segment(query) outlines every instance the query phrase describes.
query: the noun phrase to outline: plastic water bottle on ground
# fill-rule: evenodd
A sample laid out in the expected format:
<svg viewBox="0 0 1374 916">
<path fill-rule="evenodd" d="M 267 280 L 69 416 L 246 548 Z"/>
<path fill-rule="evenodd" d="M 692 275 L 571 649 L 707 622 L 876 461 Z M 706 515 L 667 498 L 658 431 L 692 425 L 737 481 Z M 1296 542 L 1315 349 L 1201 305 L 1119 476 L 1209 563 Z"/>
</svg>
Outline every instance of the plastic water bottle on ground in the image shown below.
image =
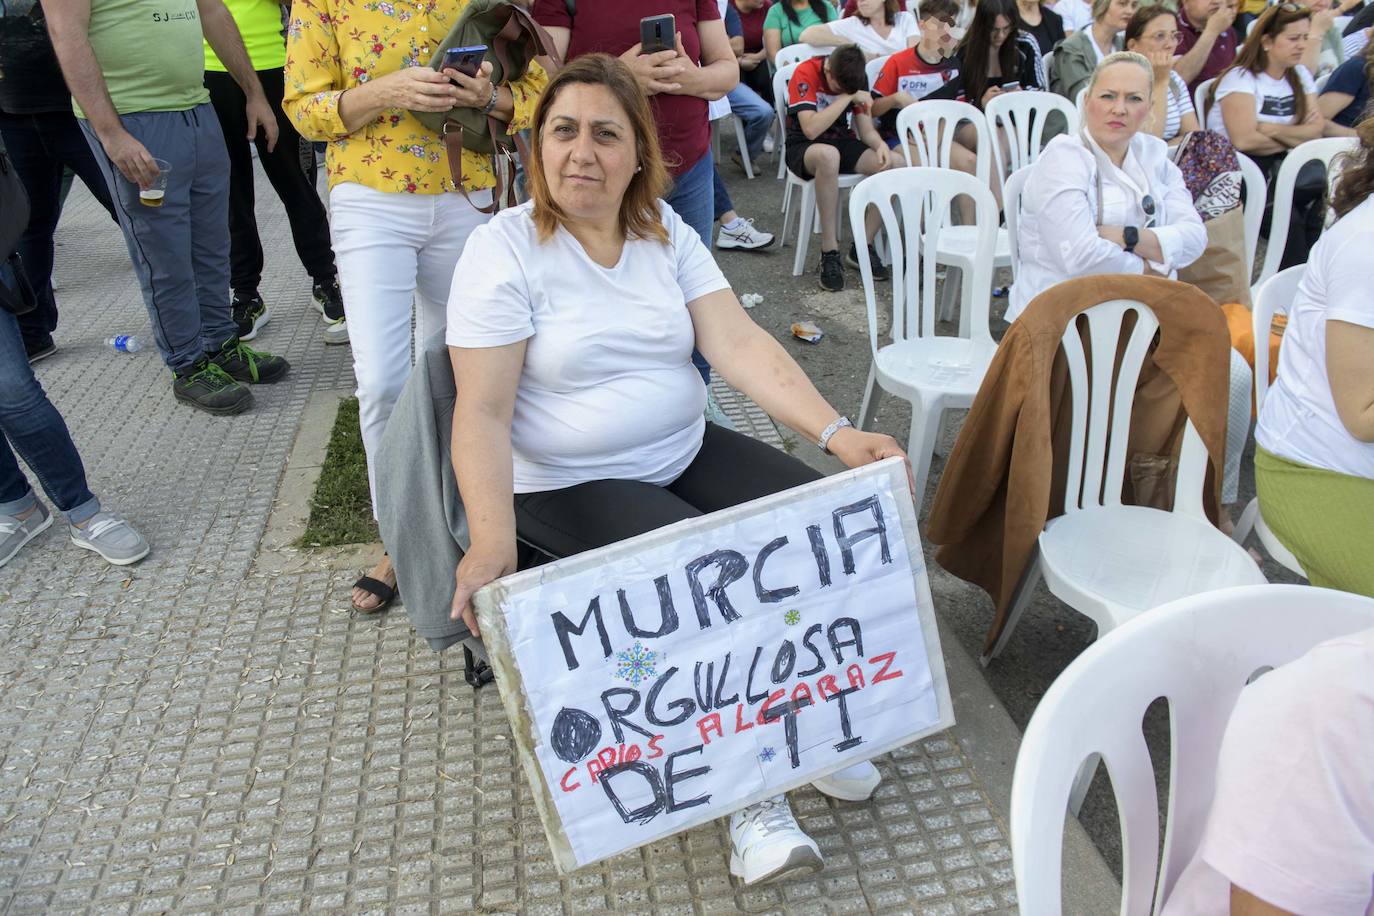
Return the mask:
<svg viewBox="0 0 1374 916">
<path fill-rule="evenodd" d="M 106 345 L 112 348 L 116 351 L 130 354 L 139 352 L 142 348 L 142 342 L 136 335 L 117 335 L 106 340 Z"/>
</svg>

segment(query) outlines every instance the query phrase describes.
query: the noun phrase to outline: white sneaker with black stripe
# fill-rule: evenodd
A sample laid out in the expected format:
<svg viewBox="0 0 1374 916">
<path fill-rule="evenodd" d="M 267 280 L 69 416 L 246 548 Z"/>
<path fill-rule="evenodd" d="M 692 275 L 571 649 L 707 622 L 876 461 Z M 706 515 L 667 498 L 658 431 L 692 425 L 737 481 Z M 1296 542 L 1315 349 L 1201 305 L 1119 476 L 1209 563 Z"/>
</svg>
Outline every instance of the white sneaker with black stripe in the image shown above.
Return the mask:
<svg viewBox="0 0 1374 916">
<path fill-rule="evenodd" d="M 731 817 L 729 827 L 732 846 L 730 864 L 730 872 L 748 885 L 770 881 L 793 875 L 818 871 L 824 866 L 818 844 L 799 827 L 784 796 L 777 796 L 735 812 Z"/>
<path fill-rule="evenodd" d="M 755 228 L 751 219 L 738 218 L 732 223 L 721 227 L 716 239 L 715 246 L 719 249 L 734 249 L 755 250 L 769 247 L 774 242 L 774 235 Z"/>
</svg>

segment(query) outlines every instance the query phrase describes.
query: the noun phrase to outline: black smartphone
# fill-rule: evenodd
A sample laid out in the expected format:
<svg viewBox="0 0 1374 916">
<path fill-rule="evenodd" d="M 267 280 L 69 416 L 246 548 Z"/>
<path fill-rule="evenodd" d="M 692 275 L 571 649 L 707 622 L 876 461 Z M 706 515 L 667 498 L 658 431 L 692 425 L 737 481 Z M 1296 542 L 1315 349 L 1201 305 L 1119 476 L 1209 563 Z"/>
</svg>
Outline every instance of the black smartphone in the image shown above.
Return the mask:
<svg viewBox="0 0 1374 916">
<path fill-rule="evenodd" d="M 676 49 L 676 40 L 675 17 L 671 13 L 643 18 L 640 23 L 641 37 L 641 53 L 649 54 Z"/>
<path fill-rule="evenodd" d="M 448 49 L 445 53 L 442 64 L 441 69 L 453 69 L 471 78 L 476 77 L 488 49 L 486 45 L 471 46 Z"/>
</svg>

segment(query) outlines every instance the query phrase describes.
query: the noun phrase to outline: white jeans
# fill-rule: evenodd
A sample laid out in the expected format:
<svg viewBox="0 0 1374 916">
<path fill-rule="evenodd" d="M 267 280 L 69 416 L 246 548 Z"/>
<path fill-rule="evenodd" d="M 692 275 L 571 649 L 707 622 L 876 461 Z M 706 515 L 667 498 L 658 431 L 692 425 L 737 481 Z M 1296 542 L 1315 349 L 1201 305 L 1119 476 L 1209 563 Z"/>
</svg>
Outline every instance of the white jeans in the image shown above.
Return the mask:
<svg viewBox="0 0 1374 916">
<path fill-rule="evenodd" d="M 368 462 L 369 483 L 375 512 L 376 488 L 373 458 L 387 422 L 410 371 L 417 348 L 444 328 L 448 296 L 458 258 L 471 231 L 489 219 L 458 193 L 427 195 L 380 191 L 355 183 L 337 184 L 329 194 L 330 228 L 348 326 L 359 402 L 361 433 Z M 478 207 L 490 203 L 491 191 L 470 192 Z"/>
</svg>

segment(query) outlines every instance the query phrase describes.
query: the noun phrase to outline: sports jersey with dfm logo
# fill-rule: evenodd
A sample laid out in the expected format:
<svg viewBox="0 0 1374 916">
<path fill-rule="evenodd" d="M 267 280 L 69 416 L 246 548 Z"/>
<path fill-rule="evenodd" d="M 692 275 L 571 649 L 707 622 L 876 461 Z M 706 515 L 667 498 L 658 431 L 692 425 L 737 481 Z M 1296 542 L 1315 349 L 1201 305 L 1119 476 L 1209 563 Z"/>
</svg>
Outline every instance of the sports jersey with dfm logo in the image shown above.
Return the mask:
<svg viewBox="0 0 1374 916">
<path fill-rule="evenodd" d="M 872 94 L 876 97 L 889 96 L 904 92 L 919 101 L 942 87 L 959 74 L 957 59 L 949 57 L 932 64 L 921 57 L 914 46 L 890 56 L 874 82 Z M 884 136 L 895 135 L 898 109 L 893 109 L 886 113 L 881 120 L 880 129 Z"/>
<path fill-rule="evenodd" d="M 797 65 L 788 84 L 788 134 L 803 135 L 800 124 L 799 113 L 808 110 L 815 111 L 825 109 L 840 96 L 829 84 L 824 71 L 825 57 L 813 57 Z M 869 106 L 865 104 L 853 104 L 843 118 L 837 118 L 815 141 L 855 138 L 856 134 L 852 121 L 853 114 L 868 114 Z"/>
</svg>

